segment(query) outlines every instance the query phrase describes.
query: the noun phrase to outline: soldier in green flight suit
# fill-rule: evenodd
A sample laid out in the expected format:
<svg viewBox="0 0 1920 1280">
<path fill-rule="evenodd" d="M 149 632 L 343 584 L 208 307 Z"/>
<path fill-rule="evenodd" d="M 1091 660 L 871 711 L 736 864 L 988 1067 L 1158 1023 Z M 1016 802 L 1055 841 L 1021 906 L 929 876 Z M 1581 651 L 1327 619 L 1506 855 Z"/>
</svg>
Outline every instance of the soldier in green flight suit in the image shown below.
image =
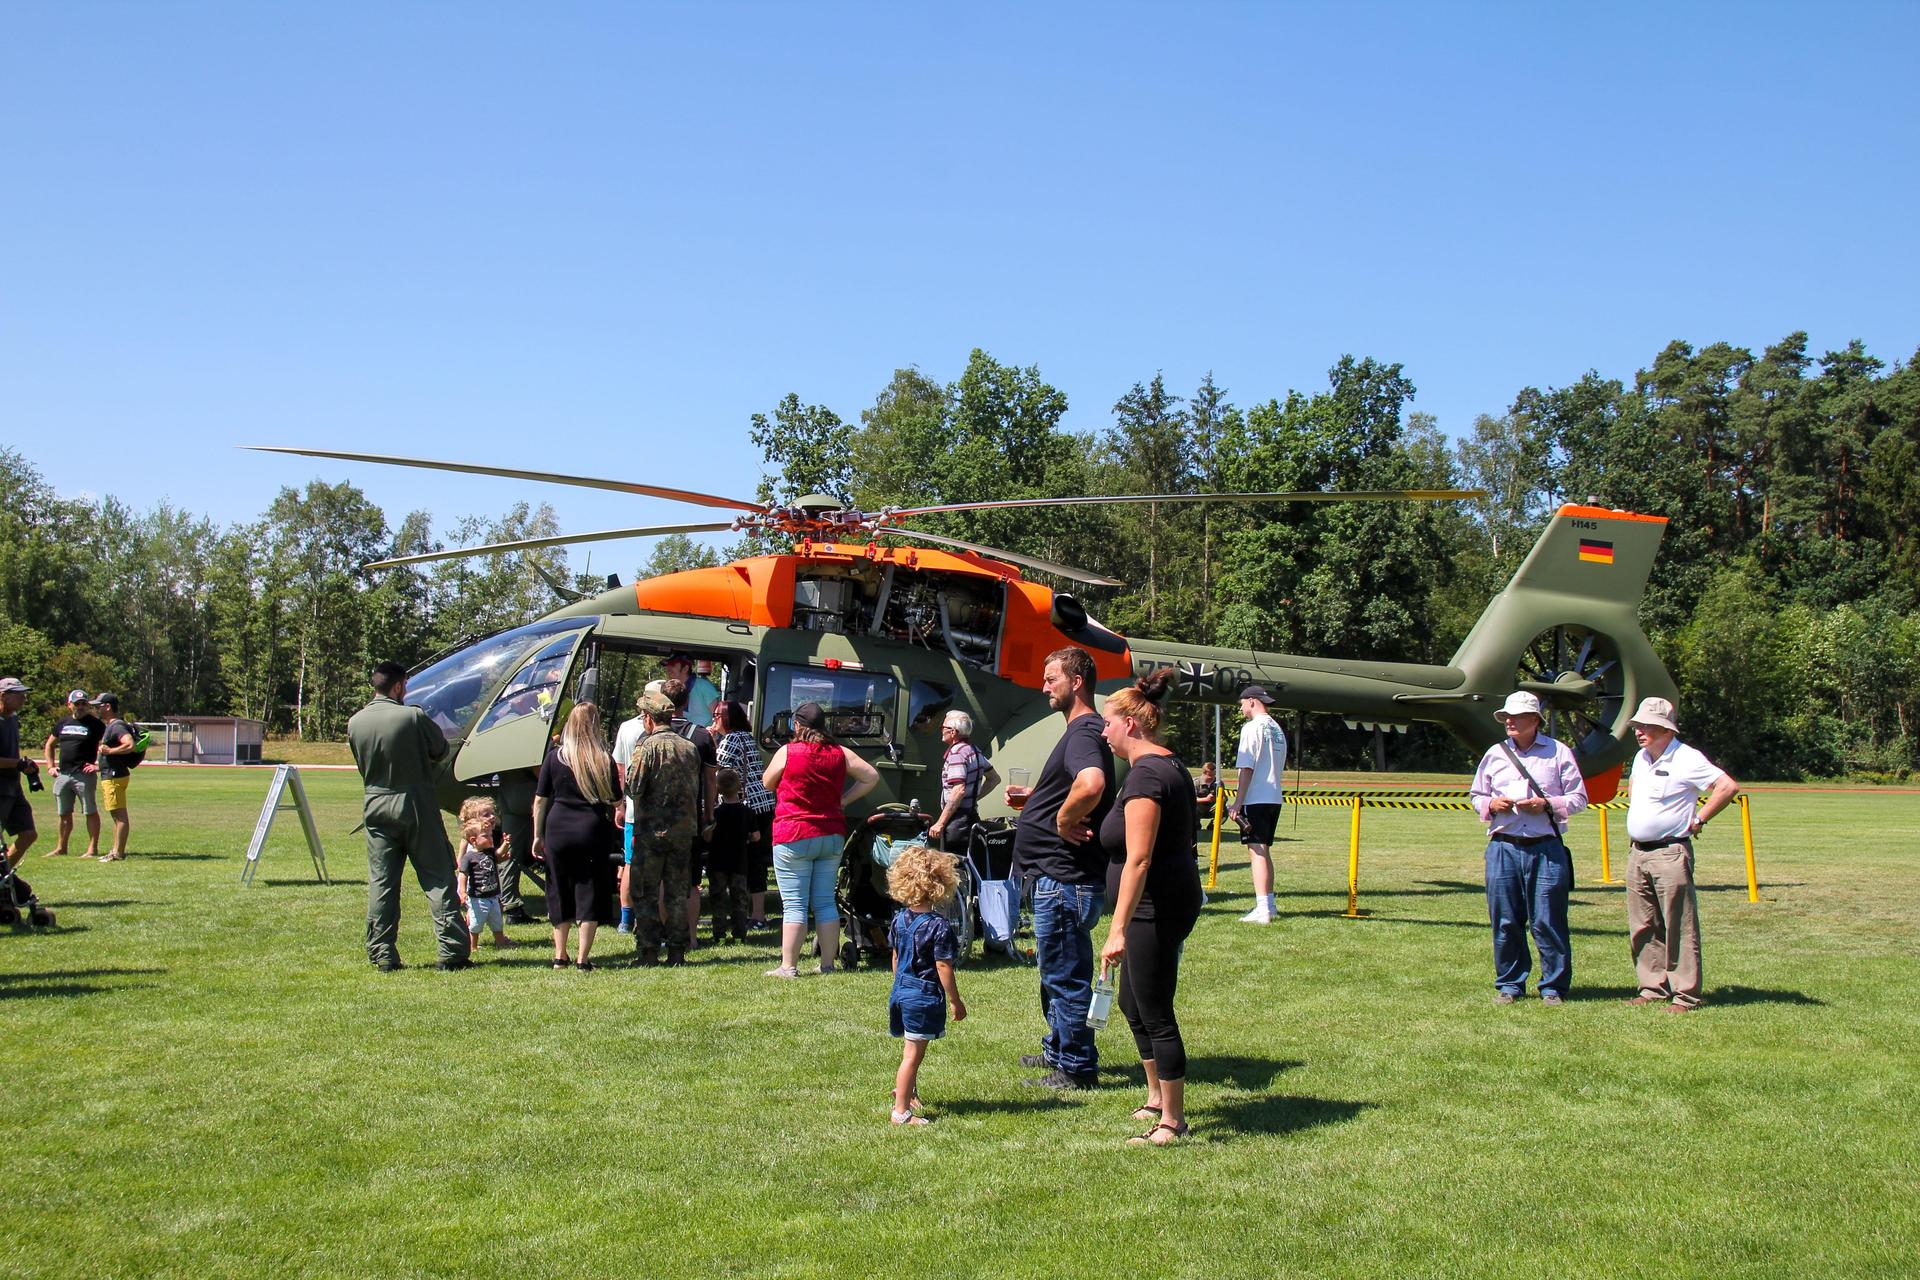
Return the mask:
<svg viewBox="0 0 1920 1280">
<path fill-rule="evenodd" d="M 671 729 L 675 707 L 664 694 L 647 693 L 637 701 L 647 729 L 635 747 L 626 774 L 627 815 L 634 834 L 628 856 L 627 905 L 635 908 L 636 967 L 658 964 L 662 929 L 658 907 L 662 883 L 665 887 L 667 964 L 683 964 L 689 939 L 685 902 L 689 895 L 691 863 L 702 776 L 700 749 Z"/>
<path fill-rule="evenodd" d="M 442 731 L 422 709 L 405 706 L 406 670 L 398 663 L 385 661 L 375 668 L 370 679 L 376 696 L 348 721 L 349 745 L 364 786 L 364 814 L 369 860 L 369 898 L 367 940 L 369 958 L 383 973 L 403 968 L 397 951 L 402 865 L 409 860 L 433 910 L 441 970 L 469 967 L 467 934 L 455 887 L 455 863 L 435 797 L 433 767 L 450 749 Z"/>
</svg>

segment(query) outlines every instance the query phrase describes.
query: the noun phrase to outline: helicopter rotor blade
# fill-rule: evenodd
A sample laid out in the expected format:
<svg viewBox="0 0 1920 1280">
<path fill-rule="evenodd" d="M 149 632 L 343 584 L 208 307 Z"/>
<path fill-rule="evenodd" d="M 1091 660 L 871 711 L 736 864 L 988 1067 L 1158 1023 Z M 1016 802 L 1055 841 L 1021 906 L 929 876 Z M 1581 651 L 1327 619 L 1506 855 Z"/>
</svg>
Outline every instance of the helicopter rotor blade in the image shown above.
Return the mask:
<svg viewBox="0 0 1920 1280">
<path fill-rule="evenodd" d="M 248 450 L 465 473 L 600 489 L 643 496 L 657 497 L 700 505 L 764 514 L 769 509 L 762 503 L 643 483 L 455 462 L 411 458 L 398 456 L 276 446 L 239 446 Z"/>
<path fill-rule="evenodd" d="M 578 534 L 555 535 L 396 557 L 368 563 L 364 568 L 375 569 L 450 559 L 483 554 L 499 554 L 560 545 L 670 534 L 686 534 L 728 531 L 734 527 L 731 523 L 705 523 L 628 528 Z"/>
<path fill-rule="evenodd" d="M 1331 502 L 1444 501 L 1484 497 L 1487 491 L 1475 489 L 1410 489 L 1406 490 L 1292 491 L 1261 493 L 1126 495 L 1085 496 L 1002 500 L 956 503 L 892 509 L 885 513 L 889 521 L 917 515 L 1036 507 L 1096 505 L 1114 503 L 1272 502 Z"/>
<path fill-rule="evenodd" d="M 1029 568 L 1092 585 L 1107 586 L 1120 586 L 1125 584 L 1115 579 L 1055 562 L 943 535 L 938 535 L 918 530 L 906 530 L 884 527 L 874 531 L 875 535 L 929 541 L 970 551 L 991 558 L 1011 562 Z"/>
</svg>

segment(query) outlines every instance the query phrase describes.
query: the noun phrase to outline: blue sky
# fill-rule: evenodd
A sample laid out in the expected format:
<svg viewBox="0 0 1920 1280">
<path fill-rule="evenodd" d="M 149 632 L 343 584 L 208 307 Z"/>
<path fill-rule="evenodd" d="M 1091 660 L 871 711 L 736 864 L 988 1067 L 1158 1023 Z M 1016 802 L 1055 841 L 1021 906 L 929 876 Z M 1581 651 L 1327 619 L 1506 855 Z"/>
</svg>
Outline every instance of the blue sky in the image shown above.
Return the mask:
<svg viewBox="0 0 1920 1280">
<path fill-rule="evenodd" d="M 745 425 L 790 390 L 854 419 L 899 365 L 951 379 L 974 346 L 1041 372 L 1070 396 L 1070 426 L 1096 430 L 1126 387 L 1161 370 L 1183 392 L 1210 369 L 1239 404 L 1318 386 L 1343 352 L 1402 362 L 1444 429 L 1457 433 L 1528 385 L 1562 385 L 1591 368 L 1627 379 L 1671 338 L 1762 346 L 1803 327 L 1818 352 L 1857 337 L 1890 363 L 1920 347 L 1915 54 L 1920 8 L 1912 5 L 842 5 L 14 3 L 0 6 L 0 435 L 66 493 L 110 492 L 141 508 L 160 498 L 226 522 L 257 516 L 281 485 L 350 478 L 389 512 L 426 508 L 439 526 L 523 497 L 550 499 L 570 530 L 694 518 L 687 508 L 596 493 L 238 453 L 236 443 L 285 443 L 497 461 L 751 495 L 758 468 Z M 645 546 L 601 544 L 593 567 L 628 572 Z"/>
</svg>

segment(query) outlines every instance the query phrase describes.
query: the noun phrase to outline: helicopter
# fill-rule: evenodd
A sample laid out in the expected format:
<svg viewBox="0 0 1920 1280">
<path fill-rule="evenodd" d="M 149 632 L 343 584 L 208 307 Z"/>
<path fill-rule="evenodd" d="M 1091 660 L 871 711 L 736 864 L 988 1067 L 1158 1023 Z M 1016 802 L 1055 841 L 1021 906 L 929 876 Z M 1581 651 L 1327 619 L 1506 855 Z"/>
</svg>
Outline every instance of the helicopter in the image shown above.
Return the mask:
<svg viewBox="0 0 1920 1280">
<path fill-rule="evenodd" d="M 792 709 L 811 700 L 825 709 L 833 737 L 872 762 L 882 778 L 868 804 L 902 803 L 937 812 L 943 716 L 954 707 L 972 714 L 978 745 L 1002 772 L 1025 765 L 1037 775 L 1060 730 L 1040 687 L 1048 653 L 1073 644 L 1093 657 L 1100 697 L 1152 670 L 1173 667 L 1177 698 L 1232 705 L 1245 685 L 1262 684 L 1281 708 L 1334 715 L 1354 727 L 1403 732 L 1415 721 L 1440 724 L 1478 751 L 1503 734 L 1491 712 L 1515 689 L 1536 693 L 1547 712 L 1546 732 L 1571 746 L 1594 801 L 1613 798 L 1630 746 L 1629 710 L 1646 696 L 1675 697 L 1675 686 L 1642 630 L 1636 612 L 1667 524 L 1666 518 L 1580 504 L 1561 505 L 1505 589 L 1492 600 L 1446 666 L 1311 656 L 1128 638 L 1101 625 L 1076 596 L 1029 579 L 1023 569 L 1096 586 L 1122 586 L 1109 576 L 905 526 L 915 516 L 964 511 L 1107 503 L 1437 501 L 1479 496 L 1475 490 L 1315 491 L 1257 494 L 1091 496 L 953 503 L 863 513 L 828 495 L 807 495 L 783 506 L 634 482 L 388 455 L 256 445 L 258 451 L 598 488 L 729 510 L 731 519 L 548 536 L 373 561 L 369 569 L 618 538 L 747 530 L 792 539 L 792 550 L 649 578 L 578 599 L 532 623 L 482 638 L 424 662 L 409 675 L 407 701 L 428 711 L 452 747 L 439 779 L 439 800 L 451 811 L 476 790 L 496 793 L 508 833 L 529 829 L 534 776 L 558 724 L 578 701 L 625 709 L 664 656 L 683 653 L 711 671 L 721 695 L 752 707 L 752 730 L 767 755 L 792 737 Z M 982 817 L 1011 815 L 1003 793 L 982 798 Z"/>
</svg>

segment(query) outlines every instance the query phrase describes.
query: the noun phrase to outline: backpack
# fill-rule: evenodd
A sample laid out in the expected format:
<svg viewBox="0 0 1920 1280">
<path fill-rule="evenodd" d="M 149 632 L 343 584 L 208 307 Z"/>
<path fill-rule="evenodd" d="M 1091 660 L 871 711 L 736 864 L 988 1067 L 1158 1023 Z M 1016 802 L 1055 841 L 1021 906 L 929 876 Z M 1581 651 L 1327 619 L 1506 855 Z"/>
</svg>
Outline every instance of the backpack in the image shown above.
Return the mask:
<svg viewBox="0 0 1920 1280">
<path fill-rule="evenodd" d="M 107 726 L 109 733 L 116 725 L 125 730 L 134 743 L 135 751 L 118 755 L 112 758 L 130 771 L 143 763 L 151 743 L 151 734 L 146 731 L 136 731 L 136 727 L 123 720 L 117 719 Z"/>
</svg>

